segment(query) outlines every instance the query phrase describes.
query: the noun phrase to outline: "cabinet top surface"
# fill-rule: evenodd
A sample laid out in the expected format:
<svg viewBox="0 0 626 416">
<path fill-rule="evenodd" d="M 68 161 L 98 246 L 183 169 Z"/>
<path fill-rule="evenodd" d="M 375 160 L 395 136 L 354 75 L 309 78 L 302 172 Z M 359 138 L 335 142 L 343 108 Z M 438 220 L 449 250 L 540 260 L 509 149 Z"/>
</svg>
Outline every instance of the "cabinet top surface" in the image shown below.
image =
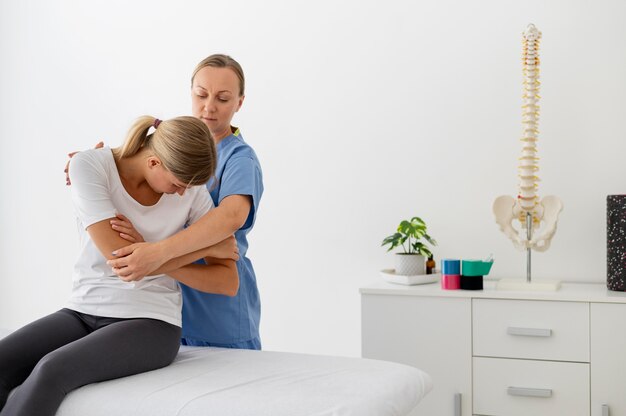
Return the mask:
<svg viewBox="0 0 626 416">
<path fill-rule="evenodd" d="M 485 281 L 483 290 L 442 290 L 439 282 L 419 285 L 407 286 L 379 280 L 360 288 L 360 294 L 365 295 L 391 295 L 435 297 L 481 298 L 502 299 L 516 299 L 539 300 L 595 302 L 618 303 L 626 303 L 626 292 L 619 292 L 607 290 L 605 283 L 562 283 L 560 289 L 556 291 L 512 291 L 496 290 L 496 281 Z"/>
</svg>

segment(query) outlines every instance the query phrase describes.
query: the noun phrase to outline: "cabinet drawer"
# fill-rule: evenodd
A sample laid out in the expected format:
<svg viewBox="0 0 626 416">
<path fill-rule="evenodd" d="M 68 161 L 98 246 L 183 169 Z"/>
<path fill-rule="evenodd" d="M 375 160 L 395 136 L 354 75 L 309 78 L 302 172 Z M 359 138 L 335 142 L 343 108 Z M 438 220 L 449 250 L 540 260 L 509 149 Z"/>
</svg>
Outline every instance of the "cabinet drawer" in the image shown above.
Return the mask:
<svg viewBox="0 0 626 416">
<path fill-rule="evenodd" d="M 566 361 L 589 362 L 589 304 L 580 302 L 561 302 L 510 300 L 474 299 L 472 304 L 473 316 L 473 356 L 538 359 Z"/>
<path fill-rule="evenodd" d="M 483 415 L 506 416 L 552 416 L 556 415 L 579 416 L 588 416 L 590 407 L 589 400 L 589 364 L 557 362 L 476 357 L 472 360 L 474 364 L 473 383 L 473 413 Z"/>
</svg>

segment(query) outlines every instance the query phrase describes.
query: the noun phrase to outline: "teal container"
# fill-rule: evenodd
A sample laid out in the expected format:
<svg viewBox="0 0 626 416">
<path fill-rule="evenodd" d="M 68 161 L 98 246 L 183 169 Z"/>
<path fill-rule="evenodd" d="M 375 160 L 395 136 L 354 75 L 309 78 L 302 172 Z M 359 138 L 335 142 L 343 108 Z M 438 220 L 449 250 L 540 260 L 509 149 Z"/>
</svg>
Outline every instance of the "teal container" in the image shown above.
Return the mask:
<svg viewBox="0 0 626 416">
<path fill-rule="evenodd" d="M 481 260 L 462 260 L 462 276 L 484 276 L 488 275 L 493 264 L 493 261 L 486 262 Z"/>
</svg>

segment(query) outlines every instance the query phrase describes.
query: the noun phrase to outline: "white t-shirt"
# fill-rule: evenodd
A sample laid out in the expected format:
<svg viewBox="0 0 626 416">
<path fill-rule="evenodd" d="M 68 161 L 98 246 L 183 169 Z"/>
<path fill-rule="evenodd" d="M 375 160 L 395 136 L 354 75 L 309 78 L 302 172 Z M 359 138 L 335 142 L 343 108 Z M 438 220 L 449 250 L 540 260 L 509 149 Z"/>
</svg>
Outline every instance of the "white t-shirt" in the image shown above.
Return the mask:
<svg viewBox="0 0 626 416">
<path fill-rule="evenodd" d="M 181 196 L 177 194 L 163 194 L 157 203 L 151 206 L 142 205 L 130 196 L 123 186 L 110 147 L 80 152 L 73 157 L 70 164 L 71 194 L 77 221 L 80 243 L 79 256 L 74 268 L 72 294 L 66 307 L 79 312 L 99 316 L 119 318 L 151 318 L 161 320 L 181 327 L 181 313 L 182 299 L 178 283 L 167 275 L 149 276 L 137 282 L 125 282 L 117 277 L 106 263 L 106 259 L 95 245 L 86 230 L 88 226 L 103 220 L 114 217 L 116 213 L 123 213 L 147 241 L 156 241 L 164 239 L 183 229 L 185 225 L 196 221 L 213 207 L 213 202 L 205 186 L 196 186 L 189 189 Z"/>
</svg>

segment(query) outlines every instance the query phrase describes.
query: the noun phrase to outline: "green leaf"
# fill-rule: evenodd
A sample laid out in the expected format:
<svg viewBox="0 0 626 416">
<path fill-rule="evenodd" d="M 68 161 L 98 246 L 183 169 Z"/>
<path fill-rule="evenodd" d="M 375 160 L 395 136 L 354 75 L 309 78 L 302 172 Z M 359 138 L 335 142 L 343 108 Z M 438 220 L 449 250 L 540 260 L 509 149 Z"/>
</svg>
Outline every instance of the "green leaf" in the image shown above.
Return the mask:
<svg viewBox="0 0 626 416">
<path fill-rule="evenodd" d="M 426 224 L 425 223 L 421 218 L 417 217 L 413 217 L 412 219 L 411 217 L 411 224 L 412 224 L 417 227 L 421 227 L 426 228 Z"/>
<path fill-rule="evenodd" d="M 402 236 L 400 233 L 396 233 L 392 235 L 385 238 L 382 243 L 381 245 L 384 245 L 391 244 L 394 242 L 399 240 Z"/>
<path fill-rule="evenodd" d="M 437 246 L 437 244 L 436 240 L 432 239 L 428 234 L 424 234 L 423 238 L 431 244 L 431 245 L 436 246 Z"/>
<path fill-rule="evenodd" d="M 381 245 L 383 246 L 386 245 L 390 245 L 390 246 L 387 251 L 389 252 L 401 244 L 400 240 L 402 239 L 402 234 L 398 233 L 393 234 L 393 235 L 386 237 L 383 241 Z"/>
<path fill-rule="evenodd" d="M 413 226 L 409 222 L 405 220 L 406 221 L 402 221 L 399 225 L 397 231 L 405 235 L 409 235 L 411 234 L 413 230 Z"/>
<path fill-rule="evenodd" d="M 432 255 L 431 251 L 427 248 L 425 247 L 421 247 L 419 251 L 420 253 L 421 254 L 426 257 L 430 257 Z"/>
</svg>

